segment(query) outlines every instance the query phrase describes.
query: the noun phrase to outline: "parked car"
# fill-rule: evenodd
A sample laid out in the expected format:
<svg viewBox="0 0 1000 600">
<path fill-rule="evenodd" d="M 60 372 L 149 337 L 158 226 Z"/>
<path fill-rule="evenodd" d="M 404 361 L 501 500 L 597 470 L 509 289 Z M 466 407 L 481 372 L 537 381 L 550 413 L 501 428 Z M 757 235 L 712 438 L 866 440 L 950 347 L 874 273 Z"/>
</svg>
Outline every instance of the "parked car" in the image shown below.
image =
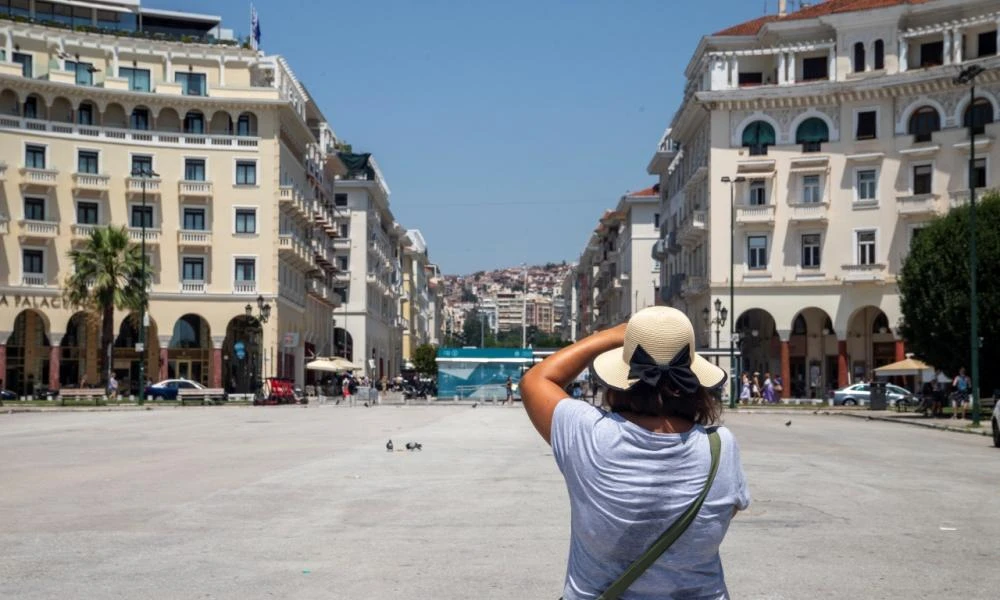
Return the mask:
<svg viewBox="0 0 1000 600">
<path fill-rule="evenodd" d="M 992 423 L 992 433 L 994 446 L 1000 448 L 1000 400 L 994 404 L 991 421 Z"/>
<path fill-rule="evenodd" d="M 866 383 L 856 383 L 834 391 L 833 405 L 856 406 L 870 404 L 870 385 Z M 918 402 L 917 397 L 906 389 L 893 384 L 886 384 L 886 398 L 888 406 L 894 406 L 901 402 L 906 406 L 915 406 Z"/>
<path fill-rule="evenodd" d="M 145 388 L 145 398 L 153 400 L 177 400 L 179 389 L 207 389 L 197 382 L 186 379 L 167 379 L 151 385 Z"/>
</svg>

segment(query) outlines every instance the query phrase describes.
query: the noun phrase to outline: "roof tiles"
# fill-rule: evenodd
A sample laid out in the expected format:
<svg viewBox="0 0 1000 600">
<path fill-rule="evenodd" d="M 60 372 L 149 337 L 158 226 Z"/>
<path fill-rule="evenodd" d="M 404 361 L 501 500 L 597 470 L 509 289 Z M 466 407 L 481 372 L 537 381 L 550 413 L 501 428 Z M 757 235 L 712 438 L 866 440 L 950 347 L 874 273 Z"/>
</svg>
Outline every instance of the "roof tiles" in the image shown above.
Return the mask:
<svg viewBox="0 0 1000 600">
<path fill-rule="evenodd" d="M 738 24 L 715 33 L 714 36 L 746 36 L 755 35 L 768 23 L 780 21 L 809 19 L 834 14 L 863 11 L 903 5 L 923 4 L 931 0 L 827 0 L 818 4 L 805 7 L 781 17 L 777 15 L 768 15 Z"/>
</svg>

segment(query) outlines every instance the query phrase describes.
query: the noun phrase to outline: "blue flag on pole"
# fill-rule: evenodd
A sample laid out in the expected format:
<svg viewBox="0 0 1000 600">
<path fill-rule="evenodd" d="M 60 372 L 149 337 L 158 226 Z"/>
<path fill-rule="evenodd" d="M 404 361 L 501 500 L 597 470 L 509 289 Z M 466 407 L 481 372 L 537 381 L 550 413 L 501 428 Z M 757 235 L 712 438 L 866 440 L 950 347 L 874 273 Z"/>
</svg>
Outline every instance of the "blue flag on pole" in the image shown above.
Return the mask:
<svg viewBox="0 0 1000 600">
<path fill-rule="evenodd" d="M 251 3 L 251 45 L 254 50 L 258 50 L 260 45 L 261 33 L 258 15 L 255 8 Z"/>
</svg>

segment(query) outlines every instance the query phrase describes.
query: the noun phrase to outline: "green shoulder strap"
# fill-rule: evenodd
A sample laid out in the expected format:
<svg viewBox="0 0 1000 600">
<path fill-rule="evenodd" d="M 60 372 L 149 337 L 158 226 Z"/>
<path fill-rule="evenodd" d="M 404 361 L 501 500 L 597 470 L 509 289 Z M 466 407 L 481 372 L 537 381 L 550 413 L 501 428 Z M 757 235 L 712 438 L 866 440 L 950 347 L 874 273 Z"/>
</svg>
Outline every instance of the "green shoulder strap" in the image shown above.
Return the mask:
<svg viewBox="0 0 1000 600">
<path fill-rule="evenodd" d="M 713 429 L 709 435 L 709 439 L 711 454 L 711 465 L 709 474 L 704 488 L 699 496 L 677 520 L 658 538 L 644 554 L 634 561 L 618 579 L 600 596 L 597 600 L 615 600 L 665 552 L 686 530 L 694 520 L 707 496 L 716 475 L 719 461 L 721 444 L 720 437 L 717 430 Z"/>
</svg>

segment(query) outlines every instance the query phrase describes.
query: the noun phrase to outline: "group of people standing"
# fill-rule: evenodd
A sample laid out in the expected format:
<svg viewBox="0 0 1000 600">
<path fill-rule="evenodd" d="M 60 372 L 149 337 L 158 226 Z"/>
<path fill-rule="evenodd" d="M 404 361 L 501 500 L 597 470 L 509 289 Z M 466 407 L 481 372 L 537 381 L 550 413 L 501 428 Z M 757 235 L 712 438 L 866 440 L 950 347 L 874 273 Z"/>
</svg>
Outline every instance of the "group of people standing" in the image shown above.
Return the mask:
<svg viewBox="0 0 1000 600">
<path fill-rule="evenodd" d="M 781 377 L 777 375 L 772 378 L 770 373 L 766 371 L 762 381 L 759 372 L 754 372 L 753 374 L 743 373 L 741 377 L 741 386 L 739 398 L 742 403 L 746 404 L 777 403 L 783 388 L 783 383 Z"/>
</svg>

